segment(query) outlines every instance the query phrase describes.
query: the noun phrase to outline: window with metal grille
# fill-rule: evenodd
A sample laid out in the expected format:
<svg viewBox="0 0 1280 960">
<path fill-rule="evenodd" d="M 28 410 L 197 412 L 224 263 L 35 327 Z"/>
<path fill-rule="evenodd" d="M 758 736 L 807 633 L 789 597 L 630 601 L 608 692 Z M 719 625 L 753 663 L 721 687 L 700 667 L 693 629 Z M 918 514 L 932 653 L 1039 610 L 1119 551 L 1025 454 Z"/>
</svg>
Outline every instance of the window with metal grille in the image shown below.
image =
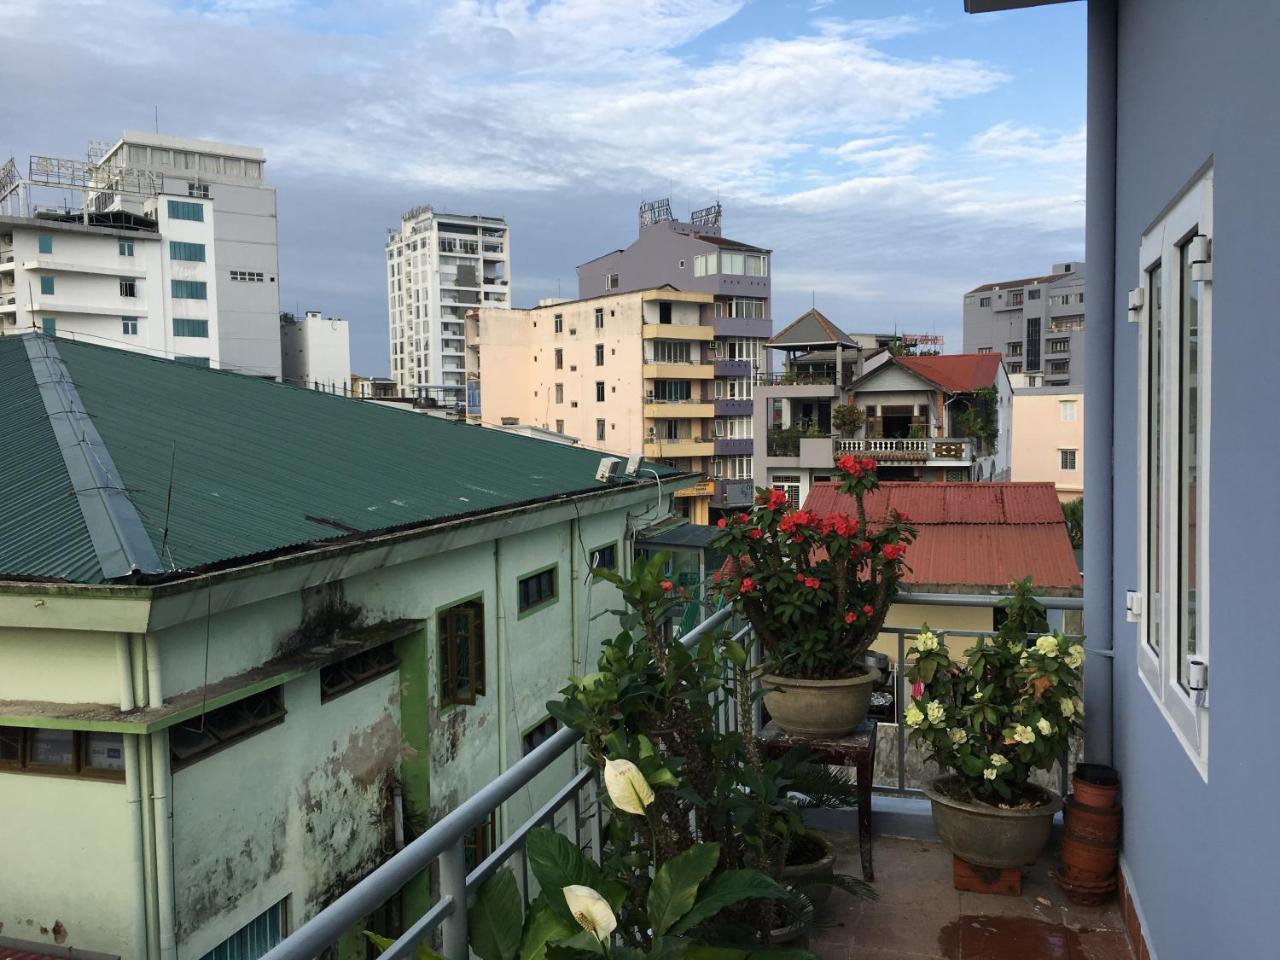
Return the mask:
<svg viewBox="0 0 1280 960">
<path fill-rule="evenodd" d="M 527 755 L 551 737 L 558 730 L 558 722 L 552 717 L 548 716 L 538 724 L 523 735 L 523 754 Z"/>
<path fill-rule="evenodd" d="M 609 543 L 596 548 L 591 555 L 591 567 L 612 570 L 617 570 L 617 543 Z"/>
<path fill-rule="evenodd" d="M 552 566 L 521 578 L 518 582 L 518 613 L 523 614 L 557 601 L 557 566 Z"/>
<path fill-rule="evenodd" d="M 50 774 L 88 778 L 124 780 L 123 736 L 118 733 L 41 729 L 0 726 L 0 771 Z"/>
<path fill-rule="evenodd" d="M 482 598 L 474 598 L 441 611 L 437 617 L 440 700 L 441 707 L 457 704 L 475 704 L 477 696 L 485 694 L 484 610 Z"/>
<path fill-rule="evenodd" d="M 1060 469 L 1067 471 L 1074 471 L 1077 467 L 1077 449 L 1060 449 Z"/>
<path fill-rule="evenodd" d="M 281 687 L 277 686 L 204 713 L 171 727 L 169 737 L 172 768 L 177 770 L 284 721 L 286 715 Z"/>
<path fill-rule="evenodd" d="M 595 366 L 601 366 L 604 364 L 604 344 L 597 344 L 595 347 Z"/>
<path fill-rule="evenodd" d="M 1041 367 L 1041 321 L 1039 317 L 1028 317 L 1025 341 L 1025 370 L 1030 371 L 1039 371 Z"/>
<path fill-rule="evenodd" d="M 199 960 L 257 960 L 282 941 L 286 933 L 286 914 L 287 900 L 281 900 L 216 947 L 204 955 Z"/>
<path fill-rule="evenodd" d="M 496 835 L 496 810 L 484 821 L 464 835 L 463 843 L 464 861 L 464 871 L 469 873 L 492 853 L 497 844 Z"/>
<path fill-rule="evenodd" d="M 331 699 L 396 670 L 399 662 L 392 643 L 385 643 L 320 668 L 321 701 L 326 702 Z"/>
</svg>

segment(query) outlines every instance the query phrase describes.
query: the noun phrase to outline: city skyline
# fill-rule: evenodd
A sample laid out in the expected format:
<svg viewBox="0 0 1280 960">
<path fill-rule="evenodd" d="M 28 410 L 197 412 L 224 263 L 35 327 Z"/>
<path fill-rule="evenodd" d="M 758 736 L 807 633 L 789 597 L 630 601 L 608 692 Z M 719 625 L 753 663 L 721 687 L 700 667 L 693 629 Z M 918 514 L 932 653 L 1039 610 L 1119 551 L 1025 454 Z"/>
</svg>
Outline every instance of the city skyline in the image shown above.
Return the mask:
<svg viewBox="0 0 1280 960">
<path fill-rule="evenodd" d="M 1083 9 L 1069 4 L 1008 16 L 970 18 L 948 4 L 652 2 L 615 10 L 592 0 L 541 3 L 436 3 L 414 13 L 386 4 L 363 5 L 357 20 L 331 5 L 230 0 L 210 3 L 135 3 L 110 10 L 51 3 L 12 6 L 7 19 L 15 41 L 2 75 L 56 77 L 16 101 L 0 153 L 79 156 L 86 140 L 159 123 L 161 132 L 260 145 L 268 158 L 267 178 L 279 190 L 281 309 L 316 309 L 350 319 L 354 371 L 386 373 L 384 233 L 411 206 L 504 216 L 511 227 L 513 306 L 529 306 L 546 296 L 576 296 L 575 267 L 635 239 L 638 203 L 670 195 L 677 216 L 720 198 L 726 235 L 774 248 L 774 321 L 781 326 L 814 303 L 844 326 L 942 333 L 952 351 L 960 347 L 962 293 L 981 282 L 1036 273 L 1048 262 L 1081 257 L 1083 245 Z M 148 57 L 121 65 L 112 51 L 142 33 L 150 37 Z M 484 37 L 465 58 L 441 55 L 467 37 Z M 118 81 L 104 88 L 93 79 L 109 72 Z"/>
</svg>

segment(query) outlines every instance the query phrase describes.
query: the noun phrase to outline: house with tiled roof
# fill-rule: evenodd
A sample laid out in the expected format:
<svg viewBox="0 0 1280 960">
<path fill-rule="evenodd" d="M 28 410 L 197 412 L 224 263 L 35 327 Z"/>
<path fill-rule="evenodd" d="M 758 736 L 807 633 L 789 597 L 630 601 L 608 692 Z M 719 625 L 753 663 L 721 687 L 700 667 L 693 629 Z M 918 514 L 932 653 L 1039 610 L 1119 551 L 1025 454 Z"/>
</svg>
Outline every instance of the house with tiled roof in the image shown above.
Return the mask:
<svg viewBox="0 0 1280 960">
<path fill-rule="evenodd" d="M 379 865 L 405 833 L 421 830 L 497 776 L 555 728 L 544 707 L 571 674 L 581 674 L 616 627 L 614 587 L 588 577 L 591 567 L 626 567 L 636 532 L 669 513 L 673 493 L 696 478 L 663 468 L 599 480 L 600 453 L 239 375 L 33 333 L 0 337 L 0 780 L 3 801 L 0 930 L 26 942 L 25 952 L 126 958 L 234 956 L 243 942 L 268 947 Z M 478 823 L 465 848 L 472 866 L 503 840 L 505 823 Z M 407 924 L 429 907 L 425 877 L 406 886 L 400 908 Z M 548 798 L 535 791 L 512 799 L 520 820 Z M 363 951 L 359 924 L 350 930 L 350 953 Z"/>
</svg>

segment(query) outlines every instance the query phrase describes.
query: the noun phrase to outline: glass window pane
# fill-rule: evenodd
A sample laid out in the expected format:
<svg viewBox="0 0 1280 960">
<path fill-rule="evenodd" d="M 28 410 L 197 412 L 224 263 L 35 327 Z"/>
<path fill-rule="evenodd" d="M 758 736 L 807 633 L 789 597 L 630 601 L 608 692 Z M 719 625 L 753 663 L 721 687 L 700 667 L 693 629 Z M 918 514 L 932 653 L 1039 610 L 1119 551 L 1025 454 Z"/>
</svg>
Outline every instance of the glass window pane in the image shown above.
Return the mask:
<svg viewBox="0 0 1280 960">
<path fill-rule="evenodd" d="M 0 763 L 16 763 L 20 758 L 20 749 L 21 729 L 14 727 L 0 727 Z"/>
<path fill-rule="evenodd" d="M 84 734 L 84 764 L 86 768 L 95 770 L 124 771 L 123 734 L 91 732 Z"/>
<path fill-rule="evenodd" d="M 64 766 L 72 766 L 74 758 L 74 735 L 72 731 L 64 730 L 48 730 L 38 729 L 31 732 L 30 761 L 34 764 Z"/>
<path fill-rule="evenodd" d="M 1161 268 L 1158 264 L 1148 272 L 1149 323 L 1148 336 L 1148 433 L 1147 456 L 1148 460 L 1147 507 L 1147 644 L 1156 652 L 1160 651 L 1162 618 L 1161 561 L 1162 538 L 1163 416 L 1162 390 L 1163 378 Z"/>
<path fill-rule="evenodd" d="M 1177 661 L 1177 680 L 1186 689 L 1186 658 L 1197 650 L 1198 571 L 1197 562 L 1200 532 L 1197 497 L 1199 468 L 1198 429 L 1201 418 L 1199 380 L 1199 345 L 1200 335 L 1199 286 L 1191 277 L 1190 243 L 1181 248 L 1180 266 L 1179 425 L 1178 535 L 1179 541 L 1179 647 Z"/>
</svg>

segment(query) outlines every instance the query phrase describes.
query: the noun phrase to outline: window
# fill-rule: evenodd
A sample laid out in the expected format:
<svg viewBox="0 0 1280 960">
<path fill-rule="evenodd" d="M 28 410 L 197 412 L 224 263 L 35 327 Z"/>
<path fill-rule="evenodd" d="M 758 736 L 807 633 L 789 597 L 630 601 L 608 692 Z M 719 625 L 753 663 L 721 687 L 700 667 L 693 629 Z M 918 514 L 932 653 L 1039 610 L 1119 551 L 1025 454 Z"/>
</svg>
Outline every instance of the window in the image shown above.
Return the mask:
<svg viewBox="0 0 1280 960">
<path fill-rule="evenodd" d="M 1073 400 L 1059 401 L 1060 417 L 1061 422 L 1075 422 L 1077 419 L 1077 401 Z"/>
<path fill-rule="evenodd" d="M 617 289 L 619 286 L 619 274 L 615 273 L 606 274 L 605 281 L 605 289 Z"/>
<path fill-rule="evenodd" d="M 716 418 L 714 422 L 714 436 L 719 439 L 752 439 L 752 421 L 750 416 L 740 416 L 738 417 L 724 417 Z"/>
<path fill-rule="evenodd" d="M 771 485 L 772 489 L 781 491 L 786 494 L 789 505 L 794 508 L 798 508 L 800 503 L 800 478 L 796 475 L 778 475 L 773 478 Z"/>
<path fill-rule="evenodd" d="M 137 298 L 137 282 L 135 278 L 119 278 L 119 293 L 121 297 L 130 298 Z"/>
<path fill-rule="evenodd" d="M 134 257 L 134 240 L 118 240 L 118 252 L 120 256 L 130 257 Z"/>
<path fill-rule="evenodd" d="M 1066 471 L 1072 471 L 1076 470 L 1077 458 L 1077 449 L 1060 449 L 1060 469 Z"/>
<path fill-rule="evenodd" d="M 726 360 L 755 362 L 759 360 L 761 355 L 761 345 L 763 341 L 757 338 L 733 338 L 729 339 L 719 339 L 714 342 L 715 353 L 717 358 Z"/>
<path fill-rule="evenodd" d="M 39 234 L 37 238 L 38 254 L 52 254 L 53 250 L 53 239 L 51 235 L 47 234 Z"/>
<path fill-rule="evenodd" d="M 1072 316 L 1051 318 L 1049 322 L 1049 333 L 1057 333 L 1076 332 L 1084 329 L 1084 317 L 1079 315 Z"/>
<path fill-rule="evenodd" d="M 729 275 L 743 275 L 745 267 L 744 264 L 744 254 L 740 252 L 722 252 L 720 255 L 720 272 Z"/>
<path fill-rule="evenodd" d="M 230 270 L 230 279 L 235 282 L 264 282 L 264 274 L 260 272 L 237 270 Z"/>
<path fill-rule="evenodd" d="M 1213 234 L 1212 169 L 1195 181 L 1143 237 L 1140 246 L 1140 281 L 1145 289 L 1143 342 L 1139 372 L 1144 409 L 1139 416 L 1143 482 L 1139 563 L 1145 579 L 1140 616 L 1139 669 L 1144 682 L 1202 776 L 1207 776 L 1207 715 L 1202 692 L 1190 689 L 1189 663 L 1208 657 L 1208 600 L 1202 572 L 1207 569 L 1209 506 L 1208 496 L 1209 382 L 1212 371 L 1202 361 L 1209 353 L 1212 334 L 1212 282 L 1197 264 L 1207 259 Z"/>
<path fill-rule="evenodd" d="M 563 348 L 554 348 L 554 362 L 553 364 L 555 369 L 563 369 Z"/>
<path fill-rule="evenodd" d="M 42 334 L 52 337 L 57 335 L 57 326 L 56 319 L 52 317 L 44 317 L 41 321 Z"/>
<path fill-rule="evenodd" d="M 596 419 L 596 437 L 597 441 L 604 441 L 606 438 L 606 421 L 603 419 Z"/>
<path fill-rule="evenodd" d="M 203 319 L 174 317 L 171 322 L 174 337 L 187 337 L 208 338 L 208 319 Z"/>
<path fill-rule="evenodd" d="M 1039 371 L 1041 367 L 1041 321 L 1039 317 L 1028 317 L 1025 341 L 1025 362 L 1027 371 Z"/>
<path fill-rule="evenodd" d="M 170 199 L 167 204 L 169 218 L 174 219 L 200 222 L 204 221 L 204 208 L 201 203 L 195 202 L 174 200 Z"/>
<path fill-rule="evenodd" d="M 282 688 L 277 686 L 212 710 L 171 727 L 169 737 L 172 768 L 177 770 L 284 721 L 286 712 L 283 703 Z"/>
<path fill-rule="evenodd" d="M 126 336 L 133 336 L 138 334 L 138 318 L 125 316 L 121 318 L 122 324 L 122 334 Z"/>
<path fill-rule="evenodd" d="M 1027 291 L 1026 298 L 1029 300 L 1039 300 L 1041 297 L 1041 290 L 1037 289 L 1032 289 Z"/>
<path fill-rule="evenodd" d="M 992 352 L 992 347 L 979 347 L 977 351 L 980 354 L 988 354 Z"/>
<path fill-rule="evenodd" d="M 1021 373 L 1023 369 L 1023 366 L 1021 362 L 1017 362 L 1008 364 L 1008 373 Z"/>
<path fill-rule="evenodd" d="M 767 257 L 762 255 L 747 254 L 745 257 L 745 275 L 760 277 L 767 276 L 768 268 Z"/>
<path fill-rule="evenodd" d="M 693 361 L 692 344 L 688 341 L 652 340 L 651 344 L 652 354 L 652 363 L 689 363 Z"/>
<path fill-rule="evenodd" d="M 523 752 L 526 756 L 551 737 L 558 730 L 558 722 L 552 717 L 548 716 L 538 724 L 523 735 Z"/>
<path fill-rule="evenodd" d="M 977 304 L 981 307 L 991 307 L 991 296 L 986 296 L 984 297 L 980 297 Z"/>
<path fill-rule="evenodd" d="M 170 241 L 170 257 L 174 260 L 197 262 L 206 262 L 205 244 Z"/>
<path fill-rule="evenodd" d="M 200 960 L 257 960 L 282 941 L 286 931 L 286 910 L 287 900 L 282 900 L 257 917 L 226 940 L 204 955 Z"/>
<path fill-rule="evenodd" d="M 594 323 L 595 329 L 599 330 L 604 328 L 604 313 L 603 308 L 596 308 L 594 311 Z"/>
<path fill-rule="evenodd" d="M 730 479 L 753 479 L 753 461 L 751 456 L 734 456 L 724 458 L 726 476 Z"/>
<path fill-rule="evenodd" d="M 753 382 L 751 378 L 716 378 L 715 383 L 715 398 L 720 399 L 753 399 Z"/>
<path fill-rule="evenodd" d="M 1023 343 L 1019 341 L 1008 343 L 1006 352 L 1008 356 L 1015 357 L 1019 357 L 1023 355 Z"/>
<path fill-rule="evenodd" d="M 692 382 L 685 380 L 654 380 L 653 399 L 660 402 L 686 402 L 692 399 Z"/>
<path fill-rule="evenodd" d="M 209 184 L 187 182 L 188 196 L 206 199 L 210 198 Z"/>
<path fill-rule="evenodd" d="M 321 702 L 325 702 L 393 671 L 399 666 L 393 643 L 384 643 L 320 668 Z"/>
<path fill-rule="evenodd" d="M 591 553 L 591 567 L 609 570 L 617 570 L 617 543 L 609 543 L 596 548 Z"/>
<path fill-rule="evenodd" d="M 557 599 L 557 566 L 552 566 L 522 578 L 518 582 L 518 614 L 524 614 L 552 603 Z"/>
<path fill-rule="evenodd" d="M 40 276 L 40 291 L 42 295 L 54 295 L 55 291 L 55 278 L 51 276 Z"/>
<path fill-rule="evenodd" d="M 203 300 L 207 299 L 207 283 L 203 281 L 196 281 L 171 279 L 171 296 L 176 299 L 196 299 Z"/>
<path fill-rule="evenodd" d="M 1065 374 L 1069 373 L 1069 361 L 1063 360 L 1053 360 L 1048 363 L 1048 374 Z"/>
<path fill-rule="evenodd" d="M 1052 354 L 1055 353 L 1067 353 L 1070 349 L 1070 338 L 1056 338 L 1048 340 L 1047 345 L 1047 352 Z"/>
<path fill-rule="evenodd" d="M 123 736 L 118 733 L 90 732 L 0 726 L 0 771 L 42 773 L 81 777 L 124 780 Z"/>
<path fill-rule="evenodd" d="M 555 432 L 561 434 L 565 434 L 565 421 L 562 419 L 557 419 L 555 422 Z"/>
<path fill-rule="evenodd" d="M 1024 301 L 1024 294 L 1022 290 L 1017 290 L 1013 291 L 1010 291 L 1007 303 L 1010 306 L 1021 306 Z"/>
<path fill-rule="evenodd" d="M 558 334 L 563 332 L 563 314 L 555 314 L 553 318 L 554 322 L 554 332 Z"/>
<path fill-rule="evenodd" d="M 595 394 L 597 402 L 602 402 L 605 400 L 606 392 L 606 386 L 604 381 L 597 381 L 595 385 Z"/>
<path fill-rule="evenodd" d="M 605 356 L 604 349 L 605 349 L 603 344 L 597 344 L 595 347 L 595 366 L 603 366 Z"/>
<path fill-rule="evenodd" d="M 484 821 L 465 834 L 463 841 L 464 863 L 464 871 L 469 874 L 494 851 L 497 845 L 496 834 L 496 810 Z"/>
<path fill-rule="evenodd" d="M 476 597 L 442 610 L 437 616 L 438 642 L 438 668 L 440 691 L 440 706 L 475 704 L 477 696 L 485 694 L 485 655 L 483 598 Z"/>
<path fill-rule="evenodd" d="M 554 399 L 555 403 L 560 404 L 564 402 L 564 388 L 563 383 L 556 383 L 554 386 Z"/>
</svg>

